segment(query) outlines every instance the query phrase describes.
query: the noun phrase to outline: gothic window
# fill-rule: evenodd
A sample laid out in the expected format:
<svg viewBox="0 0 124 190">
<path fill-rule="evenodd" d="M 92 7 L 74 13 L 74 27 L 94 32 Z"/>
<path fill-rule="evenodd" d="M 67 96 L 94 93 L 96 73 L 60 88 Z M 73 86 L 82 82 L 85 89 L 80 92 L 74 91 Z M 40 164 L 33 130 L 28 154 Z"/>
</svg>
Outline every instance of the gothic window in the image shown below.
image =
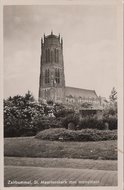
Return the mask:
<svg viewBox="0 0 124 190">
<path fill-rule="evenodd" d="M 58 63 L 59 61 L 59 50 L 57 48 L 57 56 L 56 57 Z"/>
<path fill-rule="evenodd" d="M 54 60 L 55 62 L 59 62 L 59 50 L 55 48 L 54 51 Z"/>
<path fill-rule="evenodd" d="M 56 49 L 54 49 L 54 60 L 56 63 Z"/>
<path fill-rule="evenodd" d="M 58 68 L 58 83 L 60 83 L 60 72 Z"/>
<path fill-rule="evenodd" d="M 45 72 L 45 82 L 46 84 L 50 83 L 49 73 L 49 69 L 46 69 Z"/>
<path fill-rule="evenodd" d="M 53 61 L 53 51 L 51 51 L 51 64 Z"/>
<path fill-rule="evenodd" d="M 60 82 L 60 70 L 56 68 L 55 71 L 55 80 L 58 85 Z"/>
<path fill-rule="evenodd" d="M 46 63 L 50 62 L 50 49 L 46 49 L 45 52 L 45 57 Z"/>
<path fill-rule="evenodd" d="M 50 62 L 50 49 L 48 49 L 48 62 Z"/>
<path fill-rule="evenodd" d="M 47 48 L 45 51 L 45 56 L 46 62 L 47 64 L 47 56 L 48 58 L 47 53 Z"/>
</svg>

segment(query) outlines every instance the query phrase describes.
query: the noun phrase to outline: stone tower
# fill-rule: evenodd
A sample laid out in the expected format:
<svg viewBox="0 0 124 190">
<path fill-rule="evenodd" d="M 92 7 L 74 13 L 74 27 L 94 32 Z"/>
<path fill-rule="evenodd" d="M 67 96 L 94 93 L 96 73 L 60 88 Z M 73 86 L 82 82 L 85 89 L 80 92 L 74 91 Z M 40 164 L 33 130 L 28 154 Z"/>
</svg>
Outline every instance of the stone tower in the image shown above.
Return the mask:
<svg viewBox="0 0 124 190">
<path fill-rule="evenodd" d="M 40 71 L 39 90 L 39 101 L 43 100 L 47 101 L 51 100 L 54 102 L 64 102 L 65 97 L 64 92 L 65 94 L 65 81 L 64 70 L 63 51 L 63 42 L 62 37 L 60 40 L 60 35 L 58 36 L 54 35 L 52 31 L 51 34 L 47 36 L 46 37 L 44 33 L 44 41 L 42 37 L 41 40 L 41 52 L 40 67 Z"/>
</svg>

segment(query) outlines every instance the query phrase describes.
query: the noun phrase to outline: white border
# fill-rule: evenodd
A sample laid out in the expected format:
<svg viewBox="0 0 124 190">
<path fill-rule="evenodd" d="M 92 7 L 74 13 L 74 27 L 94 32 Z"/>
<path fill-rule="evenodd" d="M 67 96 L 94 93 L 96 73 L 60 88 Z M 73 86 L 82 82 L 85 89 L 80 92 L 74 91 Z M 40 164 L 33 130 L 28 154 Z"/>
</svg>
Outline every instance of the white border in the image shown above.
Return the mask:
<svg viewBox="0 0 124 190">
<path fill-rule="evenodd" d="M 123 4 L 122 0 L 26 0 L 2 0 L 0 8 L 0 35 L 1 33 L 0 39 L 1 37 L 0 43 L 1 41 L 0 52 L 1 61 L 0 63 L 3 63 L 3 6 L 6 5 L 66 5 L 64 4 L 73 5 L 80 5 L 85 4 L 90 5 L 90 4 L 94 5 L 97 4 L 101 5 L 106 4 L 115 4 L 118 8 L 118 21 L 117 19 L 118 27 L 118 34 L 117 38 L 118 52 L 118 99 L 118 106 L 119 120 L 118 125 L 119 123 L 118 137 L 119 135 L 118 144 L 118 186 L 116 187 L 99 187 L 101 186 L 95 187 L 19 187 L 20 190 L 26 188 L 27 190 L 30 189 L 45 189 L 47 190 L 52 189 L 56 190 L 57 189 L 65 189 L 67 188 L 73 190 L 77 189 L 81 190 L 85 189 L 86 190 L 92 189 L 93 190 L 99 189 L 114 190 L 121 190 L 124 188 L 123 185 Z M 1 64 L 0 67 L 0 108 L 1 106 L 0 113 L 0 126 L 3 126 L 3 98 L 2 100 L 3 94 L 3 64 Z M 3 166 L 4 168 L 3 161 L 3 127 L 1 127 L 0 133 L 1 145 L 0 154 L 1 152 L 0 167 L 1 165 L 0 174 L 0 189 L 7 189 L 9 188 L 3 186 L 3 170 L 4 172 Z M 11 187 L 11 189 L 17 189 L 17 187 Z"/>
</svg>

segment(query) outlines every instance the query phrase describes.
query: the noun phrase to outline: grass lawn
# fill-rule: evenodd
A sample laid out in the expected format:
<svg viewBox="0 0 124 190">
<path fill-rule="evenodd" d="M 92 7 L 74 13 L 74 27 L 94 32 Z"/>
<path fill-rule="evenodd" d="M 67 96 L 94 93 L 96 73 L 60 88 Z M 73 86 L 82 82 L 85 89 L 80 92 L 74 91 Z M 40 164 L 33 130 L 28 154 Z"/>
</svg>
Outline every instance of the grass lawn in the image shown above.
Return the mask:
<svg viewBox="0 0 124 190">
<path fill-rule="evenodd" d="M 75 159 L 69 158 L 71 159 L 65 158 L 37 158 L 19 157 L 5 157 L 4 160 L 4 164 L 7 166 L 21 166 L 35 167 L 56 168 L 70 168 L 83 169 L 87 169 L 102 170 L 117 171 L 117 160 L 101 160 L 83 159 Z"/>
<path fill-rule="evenodd" d="M 31 157 L 50 158 L 73 158 L 88 159 L 92 159 L 111 160 L 116 160 L 117 158 L 117 151 L 116 149 L 117 145 L 117 141 L 115 140 L 108 141 L 88 142 L 64 142 L 54 141 L 40 140 L 33 137 L 19 137 L 17 138 L 5 138 L 4 143 L 4 152 L 5 156 L 14 157 Z"/>
</svg>

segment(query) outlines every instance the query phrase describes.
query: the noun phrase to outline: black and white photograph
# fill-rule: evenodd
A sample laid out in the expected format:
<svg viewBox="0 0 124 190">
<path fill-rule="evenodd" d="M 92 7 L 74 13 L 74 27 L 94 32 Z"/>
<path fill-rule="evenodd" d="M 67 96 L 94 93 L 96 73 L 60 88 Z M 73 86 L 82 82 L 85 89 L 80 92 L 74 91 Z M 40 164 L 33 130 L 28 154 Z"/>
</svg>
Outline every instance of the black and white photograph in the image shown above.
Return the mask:
<svg viewBox="0 0 124 190">
<path fill-rule="evenodd" d="M 120 4 L 118 0 L 98 1 L 85 1 L 68 1 L 66 3 L 55 1 L 48 1 L 38 4 L 7 4 L 3 5 L 3 116 L 4 172 L 3 176 L 4 182 L 4 187 L 67 187 L 84 188 L 97 187 L 95 188 L 105 187 L 109 190 L 112 187 L 121 190 L 122 184 L 119 187 L 119 156 L 123 154 L 123 150 L 119 147 L 119 136 L 122 125 L 119 121 L 119 105 L 120 89 L 118 79 L 120 59 L 118 59 L 119 44 L 118 35 L 119 21 L 118 16 Z"/>
</svg>

